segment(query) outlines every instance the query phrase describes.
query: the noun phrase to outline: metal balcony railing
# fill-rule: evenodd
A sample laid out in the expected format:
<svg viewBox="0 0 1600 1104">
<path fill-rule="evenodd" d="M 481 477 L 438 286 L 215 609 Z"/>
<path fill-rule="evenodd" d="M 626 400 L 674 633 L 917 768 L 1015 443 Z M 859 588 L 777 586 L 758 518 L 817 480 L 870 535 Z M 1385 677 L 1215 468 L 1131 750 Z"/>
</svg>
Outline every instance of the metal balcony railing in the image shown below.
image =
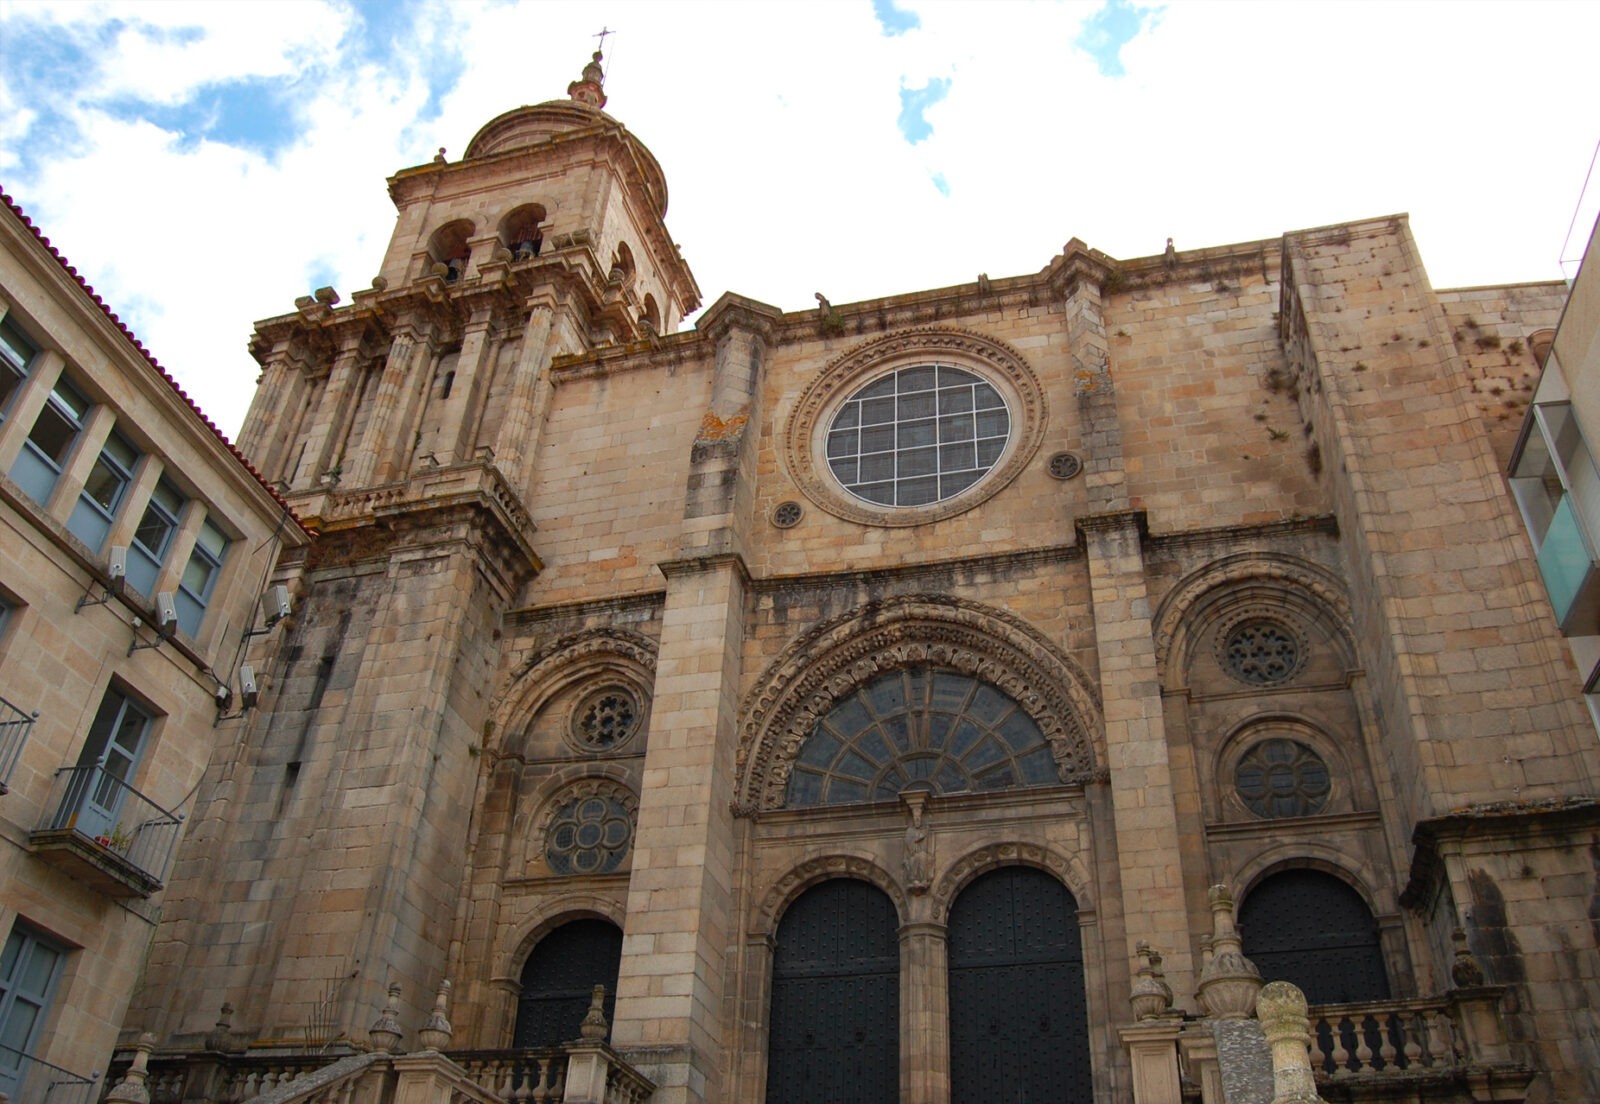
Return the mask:
<svg viewBox="0 0 1600 1104">
<path fill-rule="evenodd" d="M 19 1104 L 91 1104 L 98 1099 L 99 1074 L 79 1075 L 0 1043 L 0 1094 L 8 1094 L 10 1100 Z"/>
<path fill-rule="evenodd" d="M 164 880 L 182 818 L 160 806 L 103 768 L 103 762 L 58 769 L 46 809 L 46 815 L 37 832 L 67 832 L 130 866 L 159 885 Z"/>
<path fill-rule="evenodd" d="M 10 776 L 21 751 L 39 715 L 37 711 L 28 712 L 6 699 L 0 697 L 0 793 L 5 792 L 9 784 Z"/>
</svg>

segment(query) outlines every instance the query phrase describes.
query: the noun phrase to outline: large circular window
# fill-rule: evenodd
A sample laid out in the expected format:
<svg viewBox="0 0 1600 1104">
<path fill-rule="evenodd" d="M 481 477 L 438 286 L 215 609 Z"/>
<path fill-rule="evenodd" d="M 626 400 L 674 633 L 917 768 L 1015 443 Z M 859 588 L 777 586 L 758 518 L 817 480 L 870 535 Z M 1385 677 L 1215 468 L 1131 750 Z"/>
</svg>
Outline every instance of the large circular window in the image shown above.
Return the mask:
<svg viewBox="0 0 1600 1104">
<path fill-rule="evenodd" d="M 1235 768 L 1235 789 L 1247 808 L 1258 816 L 1269 818 L 1308 816 L 1323 810 L 1330 792 L 1330 778 L 1327 766 L 1317 753 L 1300 742 L 1283 738 L 1272 738 L 1260 742 L 1250 749 Z"/>
<path fill-rule="evenodd" d="M 916 525 L 949 517 L 978 505 L 1014 478 L 1038 449 L 1046 423 L 1044 398 L 1035 376 L 1016 351 L 991 338 L 968 331 L 932 327 L 895 333 L 859 345 L 824 369 L 801 393 L 783 432 L 789 472 L 805 495 L 826 511 L 849 520 L 888 526 Z"/>
<path fill-rule="evenodd" d="M 995 387 L 972 372 L 944 364 L 926 364 L 896 370 L 869 383 L 850 396 L 833 416 L 825 442 L 830 472 L 849 493 L 868 502 L 891 507 L 921 506 L 946 500 L 968 489 L 996 465 L 1009 439 L 1011 420 L 1005 401 Z"/>
</svg>

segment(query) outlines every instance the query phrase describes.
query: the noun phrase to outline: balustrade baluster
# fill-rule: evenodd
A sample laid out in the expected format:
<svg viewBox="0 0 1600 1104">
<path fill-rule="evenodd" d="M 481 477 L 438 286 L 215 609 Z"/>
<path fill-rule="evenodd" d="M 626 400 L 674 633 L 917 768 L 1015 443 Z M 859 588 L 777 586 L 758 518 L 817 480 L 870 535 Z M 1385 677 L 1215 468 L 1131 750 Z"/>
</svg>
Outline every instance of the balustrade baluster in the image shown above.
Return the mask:
<svg viewBox="0 0 1600 1104">
<path fill-rule="evenodd" d="M 1414 1011 L 1404 1018 L 1404 1046 L 1403 1051 L 1406 1069 L 1420 1068 L 1421 1062 L 1422 1048 L 1419 1041 L 1422 1037 L 1423 1023 L 1419 1013 Z"/>
<path fill-rule="evenodd" d="M 1356 1018 L 1356 1026 L 1355 1030 L 1357 1046 L 1355 1054 L 1358 1065 L 1357 1069 L 1361 1072 L 1372 1072 L 1373 1053 L 1368 1034 L 1368 1025 L 1372 1018 L 1360 1013 Z"/>
<path fill-rule="evenodd" d="M 1451 1024 L 1448 1017 L 1435 1010 L 1430 1009 L 1425 1014 L 1427 1029 L 1427 1042 L 1430 1065 L 1436 1067 L 1445 1065 L 1452 1054 L 1452 1041 L 1450 1037 Z"/>
<path fill-rule="evenodd" d="M 1333 1025 L 1332 1040 L 1334 1065 L 1333 1076 L 1337 1078 L 1348 1077 L 1351 1072 L 1349 1065 L 1351 1055 L 1346 1040 L 1346 1029 L 1350 1024 L 1349 1018 L 1341 1017 Z"/>
<path fill-rule="evenodd" d="M 1328 1020 L 1320 1017 L 1313 1021 L 1310 1034 L 1309 1057 L 1311 1067 L 1314 1072 L 1324 1072 L 1327 1060 L 1327 1055 L 1323 1050 L 1321 1046 L 1322 1031 L 1328 1026 Z"/>
<path fill-rule="evenodd" d="M 1402 1013 L 1393 1010 L 1378 1013 L 1377 1019 L 1380 1042 L 1379 1055 L 1386 1072 L 1393 1071 L 1396 1067 L 1397 1050 L 1394 1044 L 1394 1035 L 1396 1031 L 1403 1030 L 1400 1026 Z"/>
</svg>

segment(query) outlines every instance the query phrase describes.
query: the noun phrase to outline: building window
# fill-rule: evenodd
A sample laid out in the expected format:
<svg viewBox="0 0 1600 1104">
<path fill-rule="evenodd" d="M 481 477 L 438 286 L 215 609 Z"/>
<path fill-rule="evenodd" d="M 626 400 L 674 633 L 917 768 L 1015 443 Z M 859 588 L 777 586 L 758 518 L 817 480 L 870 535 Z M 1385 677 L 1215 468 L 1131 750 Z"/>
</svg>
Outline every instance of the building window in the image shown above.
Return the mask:
<svg viewBox="0 0 1600 1104">
<path fill-rule="evenodd" d="M 125 850 L 126 844 L 119 845 L 127 831 L 120 823 L 124 803 L 132 790 L 132 780 L 143 752 L 152 721 L 151 712 L 114 687 L 107 690 L 78 760 L 78 779 L 68 800 L 74 804 L 76 830 L 117 850 Z"/>
<path fill-rule="evenodd" d="M 928 364 L 897 370 L 862 387 L 848 398 L 833 417 L 827 437 L 826 454 L 831 473 L 850 494 L 876 505 L 898 507 L 927 505 L 949 499 L 969 488 L 996 465 L 1010 437 L 1011 419 L 1005 401 L 995 387 L 972 372 L 944 364 Z"/>
<path fill-rule="evenodd" d="M 110 530 L 112 522 L 133 477 L 132 473 L 139 456 L 137 450 L 118 433 L 113 432 L 108 438 L 87 479 L 68 522 L 68 529 L 94 551 L 100 550 Z"/>
<path fill-rule="evenodd" d="M 185 504 L 185 498 L 164 479 L 156 485 L 134 534 L 128 565 L 128 582 L 140 593 L 147 596 L 153 594 L 161 566 L 170 547 L 178 526 L 178 520 Z"/>
<path fill-rule="evenodd" d="M 0 320 L 0 419 L 4 418 L 16 393 L 29 373 L 31 361 L 39 351 L 9 319 Z"/>
<path fill-rule="evenodd" d="M 180 581 L 175 598 L 180 628 L 192 637 L 197 635 L 206 607 L 219 575 L 228 542 L 227 538 L 210 520 L 203 523 Z"/>
<path fill-rule="evenodd" d="M 33 1048 L 37 1045 L 67 951 L 19 921 L 13 925 L 0 958 L 0 1091 L 14 1100 L 41 1099 L 49 1091 L 44 1085 L 35 1085 L 29 1075 Z M 41 1096 L 23 1095 L 25 1086 L 30 1093 L 39 1089 Z"/>
<path fill-rule="evenodd" d="M 82 432 L 84 421 L 91 404 L 63 374 L 51 391 L 13 465 L 11 476 L 23 490 L 41 504 L 47 501 L 76 440 Z"/>
<path fill-rule="evenodd" d="M 1240 798 L 1251 812 L 1266 818 L 1293 817 L 1312 815 L 1322 810 L 1326 804 L 1330 790 L 1329 772 L 1325 763 L 1312 749 L 1297 741 L 1281 738 L 1271 738 L 1258 743 L 1245 753 L 1235 769 L 1235 787 Z"/>
<path fill-rule="evenodd" d="M 1536 559 L 1559 623 L 1568 635 L 1589 635 L 1600 616 L 1600 473 L 1568 401 L 1535 404 L 1530 424 L 1512 462 L 1510 483 L 1534 546 Z"/>
<path fill-rule="evenodd" d="M 791 807 L 889 800 L 913 783 L 925 783 L 941 794 L 1052 784 L 1059 778 L 1052 751 L 1035 721 L 1012 698 L 985 682 L 947 670 L 913 669 L 893 672 L 858 688 L 819 721 L 800 751 L 787 787 L 786 804 Z"/>
</svg>

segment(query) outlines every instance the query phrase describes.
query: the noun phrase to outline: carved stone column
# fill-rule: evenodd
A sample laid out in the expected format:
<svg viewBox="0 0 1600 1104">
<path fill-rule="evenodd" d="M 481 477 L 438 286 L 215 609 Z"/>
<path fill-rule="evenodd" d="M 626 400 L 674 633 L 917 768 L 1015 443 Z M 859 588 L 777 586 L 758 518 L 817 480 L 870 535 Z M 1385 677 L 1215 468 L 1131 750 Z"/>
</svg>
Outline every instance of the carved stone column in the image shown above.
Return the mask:
<svg viewBox="0 0 1600 1104">
<path fill-rule="evenodd" d="M 525 494 L 530 478 L 529 469 L 536 446 L 536 393 L 541 386 L 548 387 L 549 348 L 553 319 L 552 303 L 540 302 L 532 305 L 523 335 L 521 352 L 514 369 L 510 399 L 493 446 L 497 465 L 508 482 L 518 494 Z"/>
</svg>

